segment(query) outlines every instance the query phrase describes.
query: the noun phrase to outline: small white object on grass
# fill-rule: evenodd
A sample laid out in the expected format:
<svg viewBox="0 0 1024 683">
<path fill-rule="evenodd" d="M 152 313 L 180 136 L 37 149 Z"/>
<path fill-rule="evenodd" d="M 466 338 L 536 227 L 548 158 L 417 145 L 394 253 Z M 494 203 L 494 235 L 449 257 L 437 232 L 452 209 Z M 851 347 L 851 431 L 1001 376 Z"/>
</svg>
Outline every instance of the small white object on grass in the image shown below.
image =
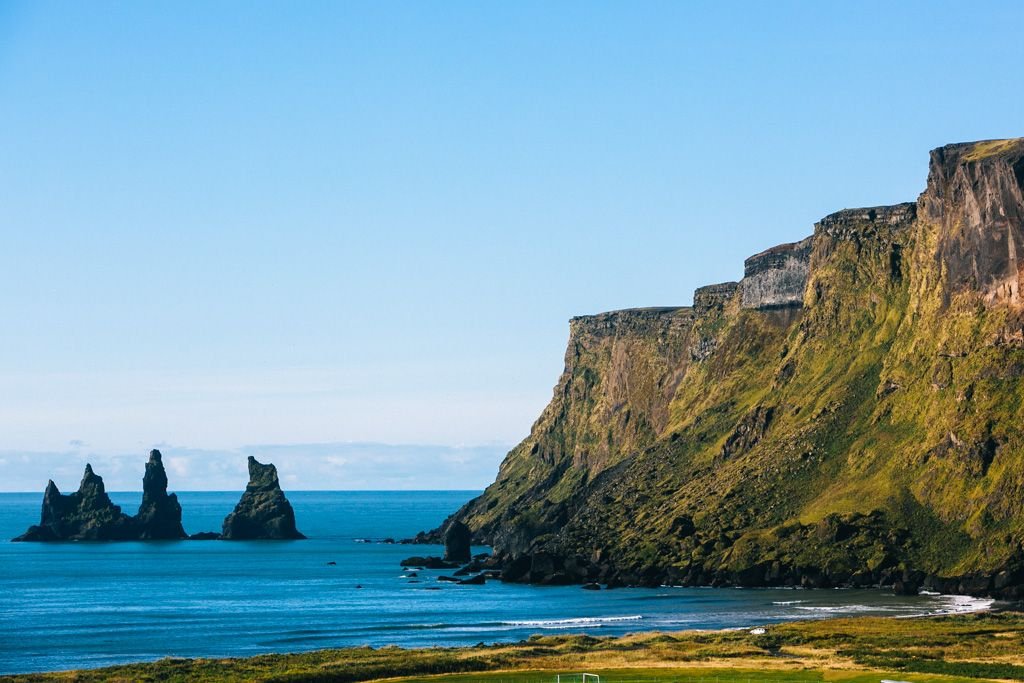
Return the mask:
<svg viewBox="0 0 1024 683">
<path fill-rule="evenodd" d="M 761 635 L 766 633 L 766 629 L 762 627 L 758 627 L 750 630 L 749 633 L 756 635 Z"/>
</svg>

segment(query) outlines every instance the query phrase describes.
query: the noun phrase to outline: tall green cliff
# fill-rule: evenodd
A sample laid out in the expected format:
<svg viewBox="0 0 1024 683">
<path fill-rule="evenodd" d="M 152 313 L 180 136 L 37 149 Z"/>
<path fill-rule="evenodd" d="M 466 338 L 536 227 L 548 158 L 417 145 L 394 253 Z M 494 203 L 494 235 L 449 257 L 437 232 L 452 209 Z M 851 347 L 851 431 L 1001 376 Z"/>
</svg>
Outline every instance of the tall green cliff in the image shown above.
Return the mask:
<svg viewBox="0 0 1024 683">
<path fill-rule="evenodd" d="M 932 152 L 927 187 L 914 204 L 841 211 L 821 219 L 808 239 L 768 250 L 746 260 L 743 281 L 698 289 L 692 307 L 626 310 L 572 319 L 563 375 L 529 436 L 508 454 L 493 485 L 452 516 L 470 527 L 477 541 L 491 544 L 506 580 L 552 583 L 599 581 L 615 584 L 752 585 L 893 585 L 909 592 L 923 586 L 946 590 L 1024 597 L 1024 327 L 1024 139 L 949 145 Z"/>
</svg>

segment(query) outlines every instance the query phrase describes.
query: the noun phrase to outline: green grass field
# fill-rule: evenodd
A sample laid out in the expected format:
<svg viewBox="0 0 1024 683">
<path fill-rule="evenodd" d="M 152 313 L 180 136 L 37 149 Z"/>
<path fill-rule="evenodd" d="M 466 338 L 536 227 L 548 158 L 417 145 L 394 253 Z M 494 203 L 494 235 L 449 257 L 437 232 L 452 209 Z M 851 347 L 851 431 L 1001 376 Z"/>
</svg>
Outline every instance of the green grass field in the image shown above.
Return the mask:
<svg viewBox="0 0 1024 683">
<path fill-rule="evenodd" d="M 831 681 L 846 683 L 878 683 L 882 680 L 903 680 L 915 683 L 947 683 L 966 682 L 977 683 L 983 679 L 921 674 L 904 675 L 890 672 L 848 672 L 803 670 L 799 671 L 769 671 L 749 669 L 679 669 L 675 668 L 657 669 L 596 669 L 588 672 L 600 676 L 600 683 L 812 683 Z M 447 675 L 388 679 L 388 683 L 555 683 L 557 674 L 561 674 L 561 683 L 583 683 L 581 677 L 570 672 L 531 671 Z M 591 678 L 586 683 L 598 683 Z"/>
</svg>

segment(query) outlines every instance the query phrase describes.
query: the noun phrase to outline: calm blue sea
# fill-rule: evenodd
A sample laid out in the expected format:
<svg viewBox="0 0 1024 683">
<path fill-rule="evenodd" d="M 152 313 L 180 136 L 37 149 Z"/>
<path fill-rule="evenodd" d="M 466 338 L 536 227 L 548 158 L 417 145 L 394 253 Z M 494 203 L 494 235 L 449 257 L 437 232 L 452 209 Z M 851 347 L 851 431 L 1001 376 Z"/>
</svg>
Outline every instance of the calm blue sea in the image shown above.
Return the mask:
<svg viewBox="0 0 1024 683">
<path fill-rule="evenodd" d="M 289 492 L 300 528 L 311 540 L 291 542 L 186 542 L 37 544 L 4 542 L 38 521 L 42 493 L 0 495 L 0 674 L 89 667 L 168 657 L 230 657 L 356 645 L 425 646 L 520 640 L 534 633 L 585 632 L 607 635 L 654 629 L 737 628 L 794 619 L 861 614 L 905 615 L 968 609 L 979 605 L 975 600 L 939 596 L 897 597 L 886 591 L 813 591 L 661 588 L 584 591 L 577 587 L 537 587 L 491 582 L 484 586 L 460 586 L 437 581 L 438 571 L 424 571 L 415 579 L 404 578 L 398 562 L 411 554 L 441 554 L 441 547 L 370 544 L 358 539 L 403 538 L 434 527 L 475 493 L 449 490 L 445 492 Z M 237 501 L 240 493 L 180 492 L 186 531 L 219 530 L 221 521 Z M 142 494 L 114 492 L 111 497 L 133 515 Z"/>
</svg>

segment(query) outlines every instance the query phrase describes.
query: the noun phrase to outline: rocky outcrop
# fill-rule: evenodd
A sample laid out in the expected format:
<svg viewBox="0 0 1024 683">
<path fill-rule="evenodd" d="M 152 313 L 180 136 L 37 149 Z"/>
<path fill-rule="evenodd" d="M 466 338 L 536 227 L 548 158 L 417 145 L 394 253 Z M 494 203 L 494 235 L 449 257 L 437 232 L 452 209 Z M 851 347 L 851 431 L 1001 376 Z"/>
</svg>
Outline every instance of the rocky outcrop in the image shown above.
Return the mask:
<svg viewBox="0 0 1024 683">
<path fill-rule="evenodd" d="M 444 560 L 450 562 L 469 562 L 471 558 L 471 545 L 472 535 L 470 529 L 461 521 L 455 520 L 448 527 L 445 533 L 444 540 L 445 549 Z"/>
<path fill-rule="evenodd" d="M 143 496 L 139 511 L 134 520 L 138 530 L 137 536 L 141 540 L 180 539 L 189 538 L 182 526 L 182 509 L 175 494 L 167 494 L 168 482 L 160 451 L 155 449 L 150 452 L 143 481 Z"/>
<path fill-rule="evenodd" d="M 727 284 L 697 290 L 693 307 L 621 311 L 572 319 L 565 368 L 550 402 L 526 439 L 508 454 L 493 485 L 451 517 L 473 530 L 473 540 L 495 550 L 487 569 L 501 568 L 503 580 L 545 583 L 844 586 L 886 585 L 905 593 L 924 586 L 1013 599 L 1024 598 L 1024 431 L 1024 315 L 1020 309 L 1018 256 L 1024 238 L 1022 139 L 946 146 L 932 153 L 928 187 L 916 203 L 838 211 L 818 221 L 811 238 L 748 258 L 738 294 Z M 418 536 L 422 542 L 440 543 L 440 530 Z"/>
<path fill-rule="evenodd" d="M 810 269 L 810 258 L 812 238 L 806 238 L 800 242 L 778 245 L 746 259 L 744 263 L 744 277 L 741 282 L 742 296 L 741 300 L 743 308 L 766 309 L 802 306 L 805 288 Z"/>
<path fill-rule="evenodd" d="M 122 512 L 120 507 L 113 504 L 106 492 L 102 478 L 94 473 L 91 465 L 87 464 L 78 491 L 67 495 L 61 494 L 53 481 L 49 481 L 44 494 L 40 524 L 29 528 L 26 533 L 13 540 L 18 541 L 99 540 L 131 540 L 138 537 L 137 528 L 133 519 Z"/>
<path fill-rule="evenodd" d="M 733 298 L 740 287 L 740 282 L 726 282 L 702 287 L 696 289 L 693 296 L 693 310 L 696 315 L 701 315 L 715 309 L 719 310 L 723 308 L 725 304 Z"/>
<path fill-rule="evenodd" d="M 935 257 L 944 269 L 943 287 L 947 300 L 960 291 L 980 292 L 987 302 L 1006 302 L 1018 307 L 1024 304 L 1021 290 L 1024 270 L 1024 138 L 949 145 L 932 151 L 927 188 L 918 200 L 922 216 L 936 227 Z"/>
<path fill-rule="evenodd" d="M 248 459 L 249 482 L 239 502 L 233 511 L 224 520 L 221 538 L 225 540 L 277 540 L 302 539 L 307 538 L 297 530 L 294 511 L 281 489 L 276 469 L 273 464 L 261 464 L 251 455 Z"/>
</svg>

